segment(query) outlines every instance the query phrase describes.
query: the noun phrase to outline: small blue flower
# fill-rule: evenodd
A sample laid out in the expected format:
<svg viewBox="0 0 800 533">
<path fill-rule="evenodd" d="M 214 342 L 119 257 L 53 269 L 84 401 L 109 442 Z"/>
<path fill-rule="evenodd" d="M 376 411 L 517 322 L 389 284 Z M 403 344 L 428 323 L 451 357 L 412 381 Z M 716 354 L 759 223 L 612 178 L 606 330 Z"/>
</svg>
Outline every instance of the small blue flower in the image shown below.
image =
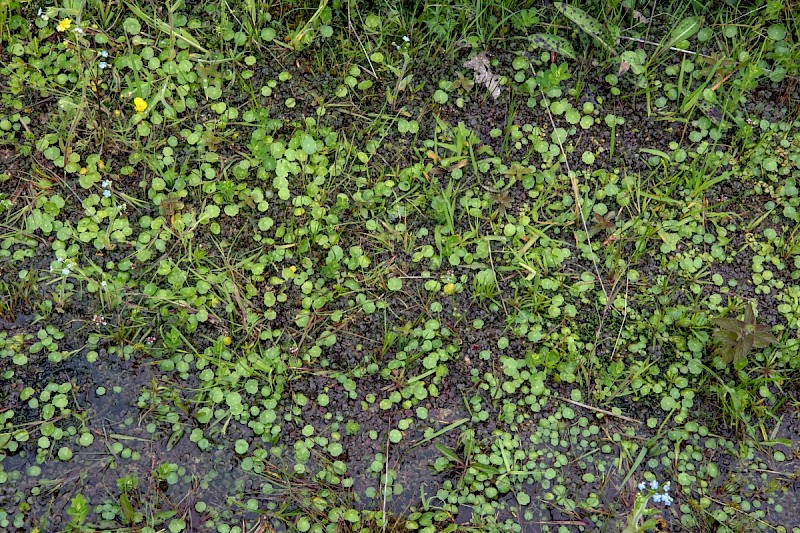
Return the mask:
<svg viewBox="0 0 800 533">
<path fill-rule="evenodd" d="M 650 488 L 653 490 L 657 490 L 659 486 L 659 484 L 657 480 L 652 480 L 650 483 Z"/>
<path fill-rule="evenodd" d="M 668 481 L 663 485 L 662 489 L 663 487 L 664 492 L 669 492 L 671 487 L 670 482 Z"/>
<path fill-rule="evenodd" d="M 664 503 L 665 507 L 667 507 L 671 506 L 673 500 L 671 496 L 666 493 L 662 495 L 661 501 Z"/>
<path fill-rule="evenodd" d="M 638 488 L 640 491 L 644 491 L 646 488 L 646 483 L 643 481 L 642 481 L 638 484 Z"/>
<path fill-rule="evenodd" d="M 659 493 L 655 493 L 652 498 L 655 503 L 659 503 L 661 502 L 663 497 L 662 494 Z"/>
<path fill-rule="evenodd" d="M 66 276 L 70 274 L 70 272 L 69 268 L 65 267 L 61 270 L 62 275 Z"/>
<path fill-rule="evenodd" d="M 103 191 L 103 196 L 106 198 L 110 198 L 111 196 L 111 191 L 107 189 Z"/>
<path fill-rule="evenodd" d="M 106 50 L 102 50 L 100 53 L 100 56 L 104 58 L 108 58 L 109 55 L 107 51 Z"/>
<path fill-rule="evenodd" d="M 101 184 L 101 185 L 103 188 L 107 188 L 110 186 L 111 182 L 108 180 L 103 180 Z"/>
<path fill-rule="evenodd" d="M 101 61 L 98 65 L 98 66 L 101 70 L 106 68 L 108 67 L 108 63 L 104 61 Z"/>
</svg>

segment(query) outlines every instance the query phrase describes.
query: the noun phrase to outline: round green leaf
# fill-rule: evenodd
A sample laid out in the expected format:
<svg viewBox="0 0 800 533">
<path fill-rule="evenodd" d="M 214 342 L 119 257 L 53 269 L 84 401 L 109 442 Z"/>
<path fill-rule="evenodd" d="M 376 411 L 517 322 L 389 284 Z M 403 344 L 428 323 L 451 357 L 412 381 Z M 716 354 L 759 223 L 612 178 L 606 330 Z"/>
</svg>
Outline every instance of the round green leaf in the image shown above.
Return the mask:
<svg viewBox="0 0 800 533">
<path fill-rule="evenodd" d="M 92 434 L 89 432 L 85 432 L 83 433 L 82 433 L 78 440 L 78 443 L 82 446 L 86 447 L 90 446 L 93 442 L 94 438 Z"/>
<path fill-rule="evenodd" d="M 402 432 L 396 429 L 392 429 L 389 433 L 389 438 L 390 442 L 397 444 L 398 443 L 402 440 Z"/>
<path fill-rule="evenodd" d="M 343 448 L 342 444 L 338 442 L 333 442 L 335 443 L 331 443 L 328 447 L 328 451 L 332 457 L 336 457 L 340 456 L 343 452 Z"/>
<path fill-rule="evenodd" d="M 63 461 L 67 461 L 71 459 L 73 457 L 73 453 L 71 449 L 65 446 L 62 446 L 58 451 L 58 455 L 59 459 Z"/>
<path fill-rule="evenodd" d="M 768 31 L 768 35 L 770 39 L 778 41 L 778 40 L 782 40 L 786 37 L 787 31 L 783 24 L 773 24 Z"/>
<path fill-rule="evenodd" d="M 242 439 L 238 439 L 235 443 L 234 448 L 237 454 L 242 454 L 246 453 L 249 447 L 249 446 L 248 442 Z"/>
<path fill-rule="evenodd" d="M 141 29 L 141 25 L 137 19 L 132 17 L 127 17 L 123 22 L 123 29 L 128 33 L 132 35 L 140 34 Z"/>
<path fill-rule="evenodd" d="M 309 155 L 311 155 L 317 152 L 317 143 L 315 139 L 309 135 L 304 134 L 301 139 L 301 146 L 305 152 Z"/>
</svg>

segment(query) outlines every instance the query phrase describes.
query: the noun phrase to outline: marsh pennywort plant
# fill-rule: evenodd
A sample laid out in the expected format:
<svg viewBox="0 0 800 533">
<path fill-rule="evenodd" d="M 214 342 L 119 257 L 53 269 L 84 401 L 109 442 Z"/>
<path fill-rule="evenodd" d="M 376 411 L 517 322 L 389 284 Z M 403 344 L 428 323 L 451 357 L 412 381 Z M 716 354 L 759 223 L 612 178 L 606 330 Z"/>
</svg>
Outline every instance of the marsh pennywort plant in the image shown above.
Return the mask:
<svg viewBox="0 0 800 533">
<path fill-rule="evenodd" d="M 623 5 L 593 0 L 574 10 L 561 3 L 518 11 L 512 0 L 397 2 L 380 10 L 364 0 L 172 2 L 167 10 L 139 0 L 96 2 L 65 0 L 40 12 L 30 1 L 0 6 L 0 75 L 9 88 L 0 98 L 0 363 L 4 407 L 0 411 L 0 492 L 21 504 L 13 516 L 0 512 L 0 529 L 49 531 L 70 520 L 70 500 L 75 529 L 361 531 L 519 531 L 546 529 L 555 512 L 576 528 L 642 530 L 663 515 L 676 530 L 706 532 L 710 518 L 730 526 L 729 511 L 755 529 L 781 524 L 780 499 L 796 502 L 787 480 L 796 469 L 787 428 L 794 405 L 775 392 L 797 389 L 800 348 L 791 335 L 798 320 L 800 261 L 795 174 L 800 170 L 800 124 L 793 115 L 791 77 L 796 71 L 796 24 L 781 0 L 746 13 L 729 4 L 709 6 L 701 28 L 687 26 L 693 7 L 674 0 L 655 19 Z M 771 332 L 782 343 L 736 373 L 703 362 L 715 316 L 745 311 L 744 321 L 717 323 L 717 343 L 738 357 L 770 340 L 732 294 L 769 295 Z M 620 490 L 645 462 L 648 481 L 674 472 L 686 501 L 648 482 L 622 511 L 605 497 Z M 771 476 L 739 482 L 716 467 L 726 460 Z M 717 378 L 720 403 L 704 401 L 710 375 Z M 730 411 L 744 431 L 730 434 Z M 82 483 L 73 473 L 96 463 Z"/>
</svg>

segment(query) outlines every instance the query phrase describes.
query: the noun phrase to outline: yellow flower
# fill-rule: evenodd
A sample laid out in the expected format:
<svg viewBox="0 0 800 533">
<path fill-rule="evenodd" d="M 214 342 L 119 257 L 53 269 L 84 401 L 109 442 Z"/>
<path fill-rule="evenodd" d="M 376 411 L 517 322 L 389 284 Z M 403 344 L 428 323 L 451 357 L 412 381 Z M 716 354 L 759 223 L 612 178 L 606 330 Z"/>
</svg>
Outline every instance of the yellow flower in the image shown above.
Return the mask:
<svg viewBox="0 0 800 533">
<path fill-rule="evenodd" d="M 72 24 L 72 20 L 69 18 L 65 18 L 60 21 L 57 26 L 57 31 L 62 32 L 69 30 Z"/>
<path fill-rule="evenodd" d="M 147 103 L 144 99 L 140 97 L 136 97 L 133 102 L 135 108 L 138 113 L 144 112 L 147 108 L 148 104 Z"/>
</svg>

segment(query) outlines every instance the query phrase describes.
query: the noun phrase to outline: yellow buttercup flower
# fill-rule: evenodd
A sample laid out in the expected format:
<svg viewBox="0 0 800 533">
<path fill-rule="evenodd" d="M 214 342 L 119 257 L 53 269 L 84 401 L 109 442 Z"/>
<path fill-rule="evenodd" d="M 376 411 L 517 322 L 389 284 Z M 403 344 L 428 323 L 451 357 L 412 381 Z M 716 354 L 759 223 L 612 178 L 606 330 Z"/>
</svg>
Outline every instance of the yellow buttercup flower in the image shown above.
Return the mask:
<svg viewBox="0 0 800 533">
<path fill-rule="evenodd" d="M 72 25 L 72 20 L 69 18 L 65 18 L 60 21 L 57 26 L 57 31 L 62 32 L 69 30 Z"/>
<path fill-rule="evenodd" d="M 144 99 L 140 97 L 136 97 L 133 102 L 135 108 L 138 113 L 144 112 L 147 108 L 148 104 L 147 103 Z"/>
</svg>

